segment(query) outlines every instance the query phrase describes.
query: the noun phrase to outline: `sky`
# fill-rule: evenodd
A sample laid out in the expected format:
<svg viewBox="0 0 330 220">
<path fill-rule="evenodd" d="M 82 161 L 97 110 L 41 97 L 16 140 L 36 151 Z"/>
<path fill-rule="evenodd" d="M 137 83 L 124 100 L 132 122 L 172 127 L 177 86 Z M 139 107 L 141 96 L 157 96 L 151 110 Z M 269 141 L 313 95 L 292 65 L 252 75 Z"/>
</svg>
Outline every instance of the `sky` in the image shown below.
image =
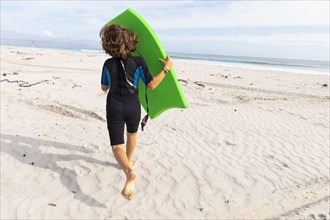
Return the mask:
<svg viewBox="0 0 330 220">
<path fill-rule="evenodd" d="M 1 43 L 25 41 L 30 42 L 35 41 L 37 45 L 42 42 L 58 42 L 53 45 L 69 43 L 88 49 L 100 49 L 100 43 L 99 32 L 103 25 L 126 9 L 131 8 L 143 16 L 154 30 L 159 39 L 168 53 L 172 52 L 225 55 L 320 60 L 329 60 L 329 51 L 330 31 L 329 0 L 313 1 L 217 1 L 45 1 L 29 1 L 1 0 Z"/>
</svg>

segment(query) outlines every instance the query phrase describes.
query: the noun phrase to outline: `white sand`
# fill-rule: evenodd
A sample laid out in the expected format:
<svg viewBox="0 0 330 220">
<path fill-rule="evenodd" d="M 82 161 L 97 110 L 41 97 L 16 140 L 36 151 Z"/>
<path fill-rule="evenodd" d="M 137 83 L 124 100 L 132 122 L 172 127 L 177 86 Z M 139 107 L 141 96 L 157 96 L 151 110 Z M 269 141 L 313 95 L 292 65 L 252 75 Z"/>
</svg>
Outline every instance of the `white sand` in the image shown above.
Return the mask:
<svg viewBox="0 0 330 220">
<path fill-rule="evenodd" d="M 329 164 L 329 87 L 322 87 L 323 83 L 329 85 L 329 77 L 320 75 L 304 75 L 289 73 L 229 68 L 218 66 L 192 64 L 175 61 L 174 67 L 190 108 L 169 110 L 156 119 L 149 122 L 144 132 L 139 131 L 138 142 L 134 156 L 137 161 L 134 168 L 138 176 L 135 186 L 136 192 L 134 199 L 128 202 L 120 194 L 126 178 L 114 159 L 109 142 L 105 118 L 106 95 L 100 89 L 100 72 L 107 55 L 94 53 L 11 47 L 1 46 L 1 80 L 22 80 L 31 84 L 48 80 L 29 87 L 20 87 L 18 83 L 1 82 L 1 219 L 198 219 L 329 219 L 330 187 Z"/>
</svg>

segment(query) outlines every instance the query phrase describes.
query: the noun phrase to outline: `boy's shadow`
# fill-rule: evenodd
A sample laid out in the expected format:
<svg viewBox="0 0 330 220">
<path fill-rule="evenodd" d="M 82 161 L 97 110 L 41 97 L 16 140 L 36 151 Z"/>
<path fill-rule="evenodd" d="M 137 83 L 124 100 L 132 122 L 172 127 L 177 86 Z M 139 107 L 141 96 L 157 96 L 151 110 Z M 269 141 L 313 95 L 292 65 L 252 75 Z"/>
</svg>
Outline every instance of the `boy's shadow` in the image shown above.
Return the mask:
<svg viewBox="0 0 330 220">
<path fill-rule="evenodd" d="M 73 193 L 75 199 L 79 200 L 89 206 L 96 207 L 107 208 L 106 206 L 90 196 L 84 193 L 80 188 L 77 182 L 77 175 L 75 171 L 64 167 L 57 166 L 56 161 L 62 161 L 83 160 L 89 163 L 94 163 L 105 166 L 111 166 L 120 169 L 119 165 L 113 163 L 101 161 L 99 160 L 81 155 L 71 154 L 64 154 L 42 153 L 41 148 L 53 147 L 53 148 L 77 151 L 84 153 L 90 153 L 94 151 L 81 146 L 80 146 L 50 141 L 28 137 L 0 133 L 1 137 L 1 150 L 22 163 L 31 165 L 50 170 L 59 174 L 61 183 L 67 188 L 69 192 Z"/>
</svg>

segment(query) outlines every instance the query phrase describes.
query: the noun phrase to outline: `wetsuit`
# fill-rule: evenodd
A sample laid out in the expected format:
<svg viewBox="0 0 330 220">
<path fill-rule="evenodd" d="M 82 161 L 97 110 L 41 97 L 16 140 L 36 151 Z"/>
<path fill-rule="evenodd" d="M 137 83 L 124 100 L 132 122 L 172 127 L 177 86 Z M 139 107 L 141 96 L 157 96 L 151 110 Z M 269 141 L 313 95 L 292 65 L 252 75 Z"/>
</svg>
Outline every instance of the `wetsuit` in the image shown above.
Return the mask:
<svg viewBox="0 0 330 220">
<path fill-rule="evenodd" d="M 153 79 L 147 67 L 146 63 L 142 57 L 135 57 L 131 56 L 126 59 L 116 58 L 111 58 L 105 61 L 102 72 L 101 84 L 109 87 L 109 93 L 108 91 L 106 110 L 107 123 L 110 139 L 110 144 L 115 145 L 124 144 L 124 128 L 126 123 L 127 132 L 132 133 L 137 132 L 141 114 L 141 106 L 138 97 L 138 91 L 137 91 L 139 80 L 140 78 L 146 85 Z"/>
</svg>

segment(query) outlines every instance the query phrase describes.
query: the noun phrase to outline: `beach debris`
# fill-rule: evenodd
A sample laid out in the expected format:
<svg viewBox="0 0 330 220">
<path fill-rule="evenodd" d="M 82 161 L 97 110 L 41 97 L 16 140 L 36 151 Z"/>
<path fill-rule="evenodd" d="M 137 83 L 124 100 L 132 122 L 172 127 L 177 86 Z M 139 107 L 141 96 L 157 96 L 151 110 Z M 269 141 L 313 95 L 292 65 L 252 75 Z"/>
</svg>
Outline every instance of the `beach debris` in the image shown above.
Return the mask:
<svg viewBox="0 0 330 220">
<path fill-rule="evenodd" d="M 29 87 L 45 82 L 49 82 L 49 80 L 44 80 L 34 83 L 30 84 L 29 82 L 21 80 L 15 80 L 11 81 L 7 79 L 4 79 L 0 81 L 1 82 L 16 83 L 18 83 L 18 86 L 21 87 Z"/>
<path fill-rule="evenodd" d="M 16 72 L 12 72 L 14 73 L 3 73 L 2 76 L 13 75 L 18 75 L 18 73 Z"/>
<path fill-rule="evenodd" d="M 52 203 L 47 204 L 50 206 L 56 207 L 56 204 Z"/>
<path fill-rule="evenodd" d="M 25 82 L 21 84 L 18 85 L 21 87 L 29 87 L 45 82 L 49 82 L 49 80 L 44 80 L 31 84 L 29 82 Z"/>
<path fill-rule="evenodd" d="M 16 52 L 16 54 L 26 54 L 24 52 L 18 51 L 13 51 L 11 52 Z"/>
<path fill-rule="evenodd" d="M 236 111 L 238 110 L 234 109 L 235 112 L 238 112 Z"/>
<path fill-rule="evenodd" d="M 221 74 L 219 75 L 223 78 L 226 78 L 231 77 L 231 74 L 225 75 Z"/>
<path fill-rule="evenodd" d="M 204 87 L 206 86 L 202 83 L 198 81 L 195 81 L 197 82 L 193 82 L 199 86 Z"/>
<path fill-rule="evenodd" d="M 233 79 L 242 79 L 242 77 L 240 76 L 235 76 L 237 77 L 233 77 Z"/>
<path fill-rule="evenodd" d="M 202 212 L 203 210 L 203 208 L 198 208 L 200 209 L 198 210 Z"/>
<path fill-rule="evenodd" d="M 52 76 L 53 79 L 59 79 L 61 77 L 56 77 Z"/>
<path fill-rule="evenodd" d="M 33 57 L 29 57 L 25 58 L 21 58 L 24 60 L 31 60 L 36 58 Z"/>
<path fill-rule="evenodd" d="M 225 203 L 229 203 L 229 200 L 225 200 Z"/>
<path fill-rule="evenodd" d="M 77 191 L 73 191 L 71 192 L 75 194 L 76 192 Z"/>
<path fill-rule="evenodd" d="M 323 84 L 323 85 L 321 86 L 325 88 L 329 86 L 327 84 Z"/>
<path fill-rule="evenodd" d="M 187 85 L 188 83 L 188 81 L 187 80 L 179 79 L 177 80 L 180 82 L 186 83 L 183 85 Z"/>
<path fill-rule="evenodd" d="M 17 80 L 11 81 L 7 79 L 4 79 L 0 81 L 1 82 L 15 83 L 25 83 L 25 81 L 21 80 Z"/>
<path fill-rule="evenodd" d="M 23 157 L 26 157 L 26 154 L 23 154 Z"/>
<path fill-rule="evenodd" d="M 31 165 L 34 165 L 36 163 L 32 162 Z"/>
</svg>

